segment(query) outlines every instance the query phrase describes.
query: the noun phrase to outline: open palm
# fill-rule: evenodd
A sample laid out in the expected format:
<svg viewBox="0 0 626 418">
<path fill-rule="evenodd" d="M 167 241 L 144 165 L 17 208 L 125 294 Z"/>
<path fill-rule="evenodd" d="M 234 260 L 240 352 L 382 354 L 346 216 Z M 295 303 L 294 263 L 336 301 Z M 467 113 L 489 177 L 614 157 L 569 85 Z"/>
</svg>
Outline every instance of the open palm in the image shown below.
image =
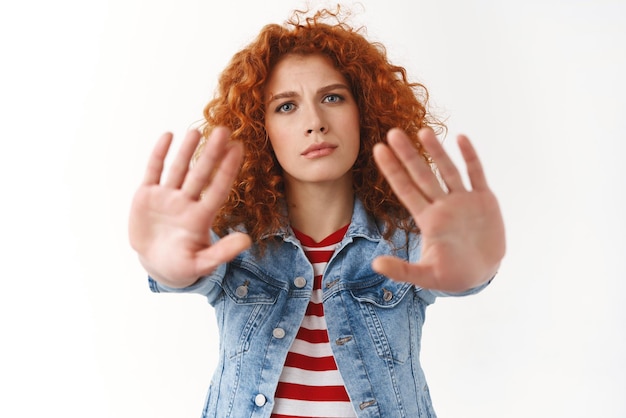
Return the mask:
<svg viewBox="0 0 626 418">
<path fill-rule="evenodd" d="M 172 141 L 172 134 L 165 133 L 157 143 L 150 157 L 144 180 L 136 192 L 132 203 L 129 221 L 129 237 L 131 245 L 137 252 L 143 265 L 152 277 L 163 284 L 175 287 L 184 287 L 193 283 L 201 276 L 209 273 L 220 264 L 229 261 L 251 244 L 248 235 L 234 233 L 212 244 L 210 232 L 214 217 L 228 195 L 232 183 L 240 167 L 243 152 L 241 144 L 229 140 L 230 132 L 224 128 L 216 128 L 212 133 L 195 166 L 190 168 L 191 159 L 200 139 L 200 132 L 189 130 L 165 180 L 161 181 L 165 159 Z"/>
<path fill-rule="evenodd" d="M 417 151 L 403 131 L 394 128 L 387 134 L 388 145 L 378 144 L 373 151 L 375 159 L 397 196 L 410 212 L 422 233 L 422 251 L 420 261 L 416 263 L 409 263 L 391 256 L 378 257 L 372 264 L 375 270 L 396 280 L 414 283 L 423 288 L 455 292 L 467 290 L 483 283 L 494 275 L 505 252 L 505 240 L 504 225 L 497 200 L 488 186 L 480 161 L 468 138 L 462 135 L 458 137 L 458 144 L 467 167 L 471 190 L 467 190 L 463 183 L 460 173 L 439 142 L 431 129 L 424 129 L 419 132 L 420 141 L 435 162 L 444 184 L 437 178 L 430 166 Z"/>
</svg>

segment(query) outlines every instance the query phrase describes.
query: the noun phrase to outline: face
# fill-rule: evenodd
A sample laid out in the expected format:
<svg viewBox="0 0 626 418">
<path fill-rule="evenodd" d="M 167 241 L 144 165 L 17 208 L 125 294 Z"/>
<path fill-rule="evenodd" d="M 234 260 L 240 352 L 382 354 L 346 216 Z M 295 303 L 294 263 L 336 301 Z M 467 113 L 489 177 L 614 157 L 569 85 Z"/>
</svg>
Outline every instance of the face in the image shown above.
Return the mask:
<svg viewBox="0 0 626 418">
<path fill-rule="evenodd" d="M 351 169 L 357 157 L 360 145 L 360 134 L 358 108 L 346 79 L 334 67 L 327 57 L 320 55 L 287 55 L 280 60 L 270 74 L 265 92 L 265 127 L 276 156 L 282 168 L 287 187 L 306 184 L 321 184 L 343 181 L 352 185 Z"/>
</svg>

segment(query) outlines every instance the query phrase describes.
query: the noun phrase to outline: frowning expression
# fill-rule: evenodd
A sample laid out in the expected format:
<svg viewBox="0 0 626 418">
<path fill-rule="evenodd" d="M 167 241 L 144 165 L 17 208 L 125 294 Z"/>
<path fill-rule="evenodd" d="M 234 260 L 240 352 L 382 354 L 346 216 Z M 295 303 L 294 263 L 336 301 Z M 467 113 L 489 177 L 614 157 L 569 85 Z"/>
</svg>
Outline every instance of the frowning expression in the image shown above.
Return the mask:
<svg viewBox="0 0 626 418">
<path fill-rule="evenodd" d="M 302 183 L 320 183 L 341 180 L 351 182 L 351 169 L 358 155 L 360 143 L 359 118 L 358 108 L 348 83 L 341 73 L 335 69 L 330 59 L 323 55 L 300 55 L 290 54 L 282 58 L 275 66 L 270 74 L 265 90 L 265 127 L 276 156 L 282 168 L 286 184 L 292 186 Z"/>
</svg>

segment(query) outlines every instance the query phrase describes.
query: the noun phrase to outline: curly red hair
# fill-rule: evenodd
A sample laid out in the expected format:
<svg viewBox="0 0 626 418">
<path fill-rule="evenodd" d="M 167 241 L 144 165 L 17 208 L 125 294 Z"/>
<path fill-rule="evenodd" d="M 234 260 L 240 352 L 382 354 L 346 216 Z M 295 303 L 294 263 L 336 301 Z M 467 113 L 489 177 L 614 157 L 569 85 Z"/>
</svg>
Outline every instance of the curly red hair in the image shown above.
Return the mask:
<svg viewBox="0 0 626 418">
<path fill-rule="evenodd" d="M 385 48 L 381 44 L 368 41 L 360 32 L 342 21 L 338 7 L 336 11 L 324 9 L 307 18 L 307 12 L 296 11 L 286 25 L 269 24 L 262 29 L 255 40 L 235 55 L 220 76 L 215 96 L 204 109 L 205 122 L 202 135 L 206 138 L 215 126 L 226 126 L 232 130 L 232 139 L 241 141 L 244 146 L 244 162 L 230 193 L 214 222 L 214 230 L 222 236 L 232 229 L 242 227 L 256 243 L 265 235 L 278 232 L 288 221 L 284 208 L 284 186 L 281 168 L 275 156 L 265 129 L 264 88 L 273 67 L 285 54 L 323 54 L 330 58 L 336 68 L 348 81 L 359 109 L 361 146 L 353 169 L 354 191 L 368 212 L 385 225 L 385 236 L 389 237 L 398 228 L 408 231 L 418 231 L 407 210 L 399 201 L 376 166 L 372 156 L 373 145 L 384 140 L 387 131 L 394 127 L 402 128 L 412 139 L 425 158 L 429 158 L 418 143 L 417 132 L 424 126 L 444 126 L 427 113 L 428 91 L 422 84 L 409 82 L 404 68 L 388 62 Z M 332 19 L 332 24 L 324 22 Z"/>
</svg>

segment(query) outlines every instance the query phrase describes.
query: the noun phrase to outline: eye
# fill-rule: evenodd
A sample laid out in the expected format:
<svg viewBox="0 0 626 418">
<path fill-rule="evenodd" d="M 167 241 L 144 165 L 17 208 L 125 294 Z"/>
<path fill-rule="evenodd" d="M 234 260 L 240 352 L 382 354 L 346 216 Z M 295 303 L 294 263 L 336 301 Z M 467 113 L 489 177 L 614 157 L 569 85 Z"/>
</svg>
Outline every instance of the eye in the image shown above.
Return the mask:
<svg viewBox="0 0 626 418">
<path fill-rule="evenodd" d="M 292 111 L 295 107 L 296 106 L 292 103 L 288 102 L 289 103 L 284 103 L 280 105 L 276 108 L 276 112 L 279 113 L 287 113 Z"/>
<path fill-rule="evenodd" d="M 337 94 L 329 94 L 323 98 L 323 102 L 326 103 L 338 103 L 344 100 L 344 99 L 341 95 Z"/>
</svg>

